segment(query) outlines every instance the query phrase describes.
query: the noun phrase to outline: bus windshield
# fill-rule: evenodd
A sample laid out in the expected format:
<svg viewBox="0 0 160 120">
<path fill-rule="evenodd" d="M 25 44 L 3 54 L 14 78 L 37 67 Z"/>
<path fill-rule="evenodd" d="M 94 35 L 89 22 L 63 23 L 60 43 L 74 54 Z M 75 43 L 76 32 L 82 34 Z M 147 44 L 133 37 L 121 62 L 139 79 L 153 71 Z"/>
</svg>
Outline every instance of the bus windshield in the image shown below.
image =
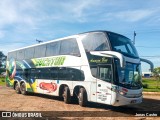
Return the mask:
<svg viewBox="0 0 160 120">
<path fill-rule="evenodd" d="M 108 37 L 111 44 L 111 47 L 113 51 L 119 52 L 126 56 L 131 57 L 137 58 L 139 57 L 137 52 L 135 48 L 131 42 L 131 40 L 126 37 L 125 37 L 121 35 L 109 32 L 107 32 Z"/>
<path fill-rule="evenodd" d="M 141 69 L 140 64 L 126 63 L 126 67 L 124 68 L 120 68 L 119 66 L 119 71 L 121 78 L 120 76 L 119 82 L 120 86 L 125 87 L 131 89 L 140 89 L 142 87 L 141 78 Z"/>
</svg>

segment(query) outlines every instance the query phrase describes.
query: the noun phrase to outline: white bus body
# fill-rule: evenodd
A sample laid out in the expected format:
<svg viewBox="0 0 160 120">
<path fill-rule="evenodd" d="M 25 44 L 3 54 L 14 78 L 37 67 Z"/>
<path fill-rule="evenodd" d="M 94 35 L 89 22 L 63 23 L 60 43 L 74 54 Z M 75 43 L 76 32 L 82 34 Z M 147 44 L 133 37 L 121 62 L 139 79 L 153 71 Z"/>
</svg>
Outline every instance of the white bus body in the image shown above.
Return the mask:
<svg viewBox="0 0 160 120">
<path fill-rule="evenodd" d="M 142 101 L 142 93 L 141 72 L 140 59 L 135 48 L 132 44 L 130 40 L 124 36 L 112 32 L 104 31 L 93 31 L 59 39 L 19 49 L 13 50 L 8 53 L 7 64 L 7 70 L 6 85 L 15 89 L 17 93 L 27 94 L 29 92 L 39 93 L 57 96 L 62 96 L 65 103 L 71 103 L 71 97 L 77 98 L 78 101 L 81 106 L 85 106 L 88 101 L 91 102 L 101 103 L 116 106 L 141 103 Z"/>
</svg>

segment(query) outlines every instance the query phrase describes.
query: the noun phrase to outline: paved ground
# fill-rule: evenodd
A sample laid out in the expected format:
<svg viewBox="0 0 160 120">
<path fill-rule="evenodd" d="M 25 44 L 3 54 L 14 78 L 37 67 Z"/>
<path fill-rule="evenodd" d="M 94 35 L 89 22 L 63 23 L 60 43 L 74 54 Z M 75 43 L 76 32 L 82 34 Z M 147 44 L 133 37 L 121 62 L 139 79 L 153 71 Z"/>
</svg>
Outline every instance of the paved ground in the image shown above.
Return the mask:
<svg viewBox="0 0 160 120">
<path fill-rule="evenodd" d="M 118 120 L 127 119 L 131 120 L 132 119 L 138 120 L 149 119 L 153 119 L 157 120 L 160 119 L 160 117 L 148 117 L 144 116 L 138 117 L 133 117 L 137 114 L 139 114 L 143 115 L 143 114 L 155 112 L 156 113 L 159 111 L 160 114 L 160 96 L 158 95 L 144 95 L 143 103 L 136 105 L 132 105 L 121 107 L 114 107 L 106 105 L 100 104 L 91 103 L 86 107 L 81 107 L 75 102 L 71 104 L 65 104 L 61 98 L 57 97 L 49 96 L 37 94 L 30 94 L 26 96 L 20 94 L 16 94 L 14 90 L 13 89 L 0 86 L 0 111 L 40 111 L 42 112 L 42 116 L 56 116 L 57 120 L 60 116 L 64 119 L 107 119 L 114 119 Z M 52 111 L 50 112 L 44 112 L 44 113 L 41 111 Z M 18 118 L 14 119 L 17 120 L 17 119 Z M 71 117 L 66 117 L 69 116 Z M 84 116 L 86 117 L 81 117 Z"/>
</svg>

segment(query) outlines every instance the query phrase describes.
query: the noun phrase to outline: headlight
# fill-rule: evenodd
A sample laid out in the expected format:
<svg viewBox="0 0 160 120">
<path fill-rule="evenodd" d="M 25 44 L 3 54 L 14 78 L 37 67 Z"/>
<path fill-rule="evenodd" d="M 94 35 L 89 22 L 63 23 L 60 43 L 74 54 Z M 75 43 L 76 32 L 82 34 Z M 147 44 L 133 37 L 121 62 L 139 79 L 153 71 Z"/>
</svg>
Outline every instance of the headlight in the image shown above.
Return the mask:
<svg viewBox="0 0 160 120">
<path fill-rule="evenodd" d="M 119 94 L 123 96 L 124 96 L 128 93 L 121 91 L 119 91 Z"/>
</svg>

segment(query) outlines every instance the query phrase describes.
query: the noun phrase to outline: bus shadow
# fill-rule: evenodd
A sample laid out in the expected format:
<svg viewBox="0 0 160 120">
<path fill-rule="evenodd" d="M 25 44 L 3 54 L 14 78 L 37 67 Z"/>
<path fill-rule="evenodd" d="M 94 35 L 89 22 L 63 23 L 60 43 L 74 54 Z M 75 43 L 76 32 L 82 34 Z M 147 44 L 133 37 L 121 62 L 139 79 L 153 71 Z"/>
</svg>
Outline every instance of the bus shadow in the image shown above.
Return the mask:
<svg viewBox="0 0 160 120">
<path fill-rule="evenodd" d="M 63 98 L 58 96 L 53 96 L 45 94 L 35 93 L 29 93 L 26 95 L 30 96 L 34 96 L 44 98 L 50 99 L 54 100 L 63 101 Z"/>
<path fill-rule="evenodd" d="M 45 94 L 35 93 L 29 93 L 26 95 L 30 96 L 34 96 L 44 98 L 55 100 L 59 101 L 63 101 L 63 97 L 55 96 L 53 96 Z M 71 99 L 71 104 L 77 104 L 78 106 L 78 99 L 72 98 Z M 64 102 L 64 104 L 65 104 L 65 103 Z"/>
<path fill-rule="evenodd" d="M 87 107 L 92 108 L 107 110 L 115 112 L 114 113 L 113 117 L 114 116 L 121 116 L 119 115 L 126 116 L 131 116 L 135 115 L 134 116 L 139 113 L 143 114 L 142 113 L 146 114 L 144 113 L 148 112 L 151 113 L 156 112 L 157 114 L 160 110 L 160 100 L 154 99 L 144 98 L 142 103 L 140 104 L 135 104 L 131 105 L 121 106 L 118 107 L 109 105 L 101 104 L 93 103 L 89 103 Z"/>
<path fill-rule="evenodd" d="M 113 116 L 117 117 L 118 116 L 135 116 L 137 112 L 138 113 L 152 112 L 156 111 L 154 112 L 160 111 L 160 100 L 155 99 L 143 98 L 143 102 L 141 104 L 137 104 L 122 106 L 117 107 L 115 106 L 107 105 L 98 103 L 88 102 L 87 106 L 85 107 L 88 108 L 95 108 L 97 109 L 96 113 L 97 117 L 99 113 L 99 117 L 100 116 L 104 114 L 105 117 L 106 115 L 106 114 L 110 116 L 110 115 Z M 54 96 L 47 95 L 43 94 L 29 93 L 29 96 L 35 96 L 43 98 L 51 99 L 53 100 L 62 101 L 63 103 L 63 99 L 62 97 Z M 78 105 L 78 103 L 77 99 L 72 99 L 72 101 L 70 105 Z M 93 112 L 90 111 L 89 115 L 93 116 L 95 115 L 95 111 Z M 88 111 L 83 111 L 86 112 Z M 88 114 L 87 112 L 86 114 Z"/>
</svg>

